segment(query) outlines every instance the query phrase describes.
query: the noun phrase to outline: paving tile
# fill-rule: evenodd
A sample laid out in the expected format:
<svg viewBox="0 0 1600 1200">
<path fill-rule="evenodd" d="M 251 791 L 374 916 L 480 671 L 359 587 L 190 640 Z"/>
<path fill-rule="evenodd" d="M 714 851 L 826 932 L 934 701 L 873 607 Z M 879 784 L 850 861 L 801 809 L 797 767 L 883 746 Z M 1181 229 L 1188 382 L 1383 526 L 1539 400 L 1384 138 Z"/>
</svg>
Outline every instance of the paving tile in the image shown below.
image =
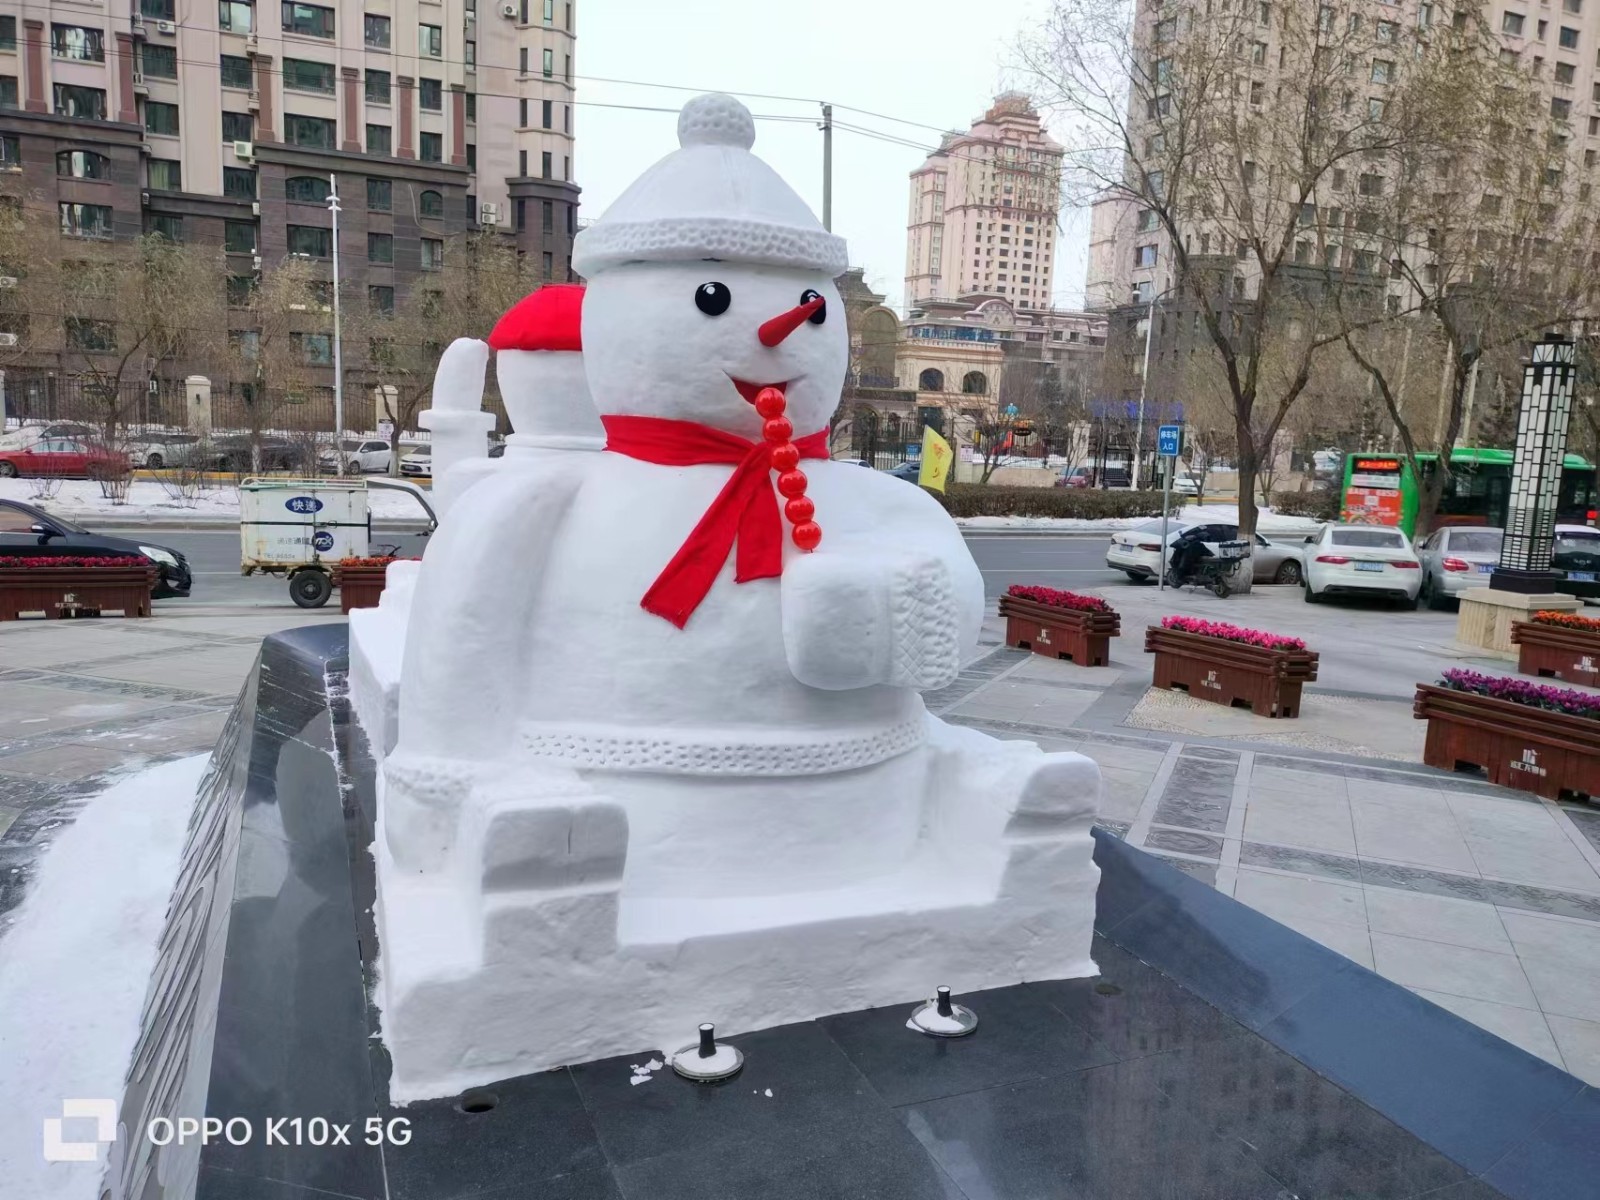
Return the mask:
<svg viewBox="0 0 1600 1200">
<path fill-rule="evenodd" d="M 1600 962 L 1579 963 L 1570 961 L 1559 962 L 1541 958 L 1522 959 L 1522 965 L 1538 1004 L 1545 1012 L 1590 1021 L 1600 1021 Z"/>
<path fill-rule="evenodd" d="M 1211 887 L 1216 887 L 1217 864 L 1201 862 L 1154 852 L 1156 856 L 1169 865 Z"/>
<path fill-rule="evenodd" d="M 1391 888 L 1368 885 L 1365 889 L 1368 924 L 1372 931 L 1502 953 L 1512 953 L 1512 946 L 1496 909 L 1487 903 L 1443 897 Z"/>
<path fill-rule="evenodd" d="M 1353 791 L 1350 803 L 1358 852 L 1361 857 L 1413 864 L 1469 874 L 1477 873 L 1476 864 L 1442 796 L 1436 793 L 1423 803 L 1397 803 L 1387 799 L 1368 799 Z"/>
<path fill-rule="evenodd" d="M 1252 786 L 1299 795 L 1336 795 L 1343 799 L 1348 797 L 1348 781 L 1339 771 L 1314 770 L 1309 768 L 1290 769 L 1271 765 L 1263 765 L 1264 759 L 1258 756 L 1252 769 L 1250 780 Z M 1283 763 L 1292 760 L 1275 760 Z"/>
<path fill-rule="evenodd" d="M 1275 919 L 1292 925 L 1295 920 L 1323 921 L 1356 926 L 1364 931 L 1367 926 L 1365 899 L 1362 888 L 1357 884 L 1279 875 L 1241 867 L 1234 893 L 1235 899 Z"/>
<path fill-rule="evenodd" d="M 1339 922 L 1300 917 L 1280 920 L 1284 925 L 1370 970 L 1374 964 L 1369 934 L 1365 928 Z"/>
<path fill-rule="evenodd" d="M 1600 923 L 1578 921 L 1504 908 L 1499 914 L 1516 953 L 1526 961 L 1539 959 L 1600 967 Z"/>
<path fill-rule="evenodd" d="M 109 749 L 69 742 L 17 755 L 8 755 L 0 759 L 8 773 L 54 780 L 73 780 L 84 779 L 127 767 L 139 761 L 137 756 Z"/>
<path fill-rule="evenodd" d="M 1220 858 L 1223 843 L 1220 837 L 1185 830 L 1163 829 L 1151 829 L 1145 841 L 1146 848 L 1167 850 L 1209 858 L 1215 860 Z"/>
<path fill-rule="evenodd" d="M 1600 1088 L 1600 1022 L 1590 1021 L 1554 1014 L 1545 1014 L 1545 1019 L 1564 1060 L 1568 1071 L 1592 1086 Z"/>
<path fill-rule="evenodd" d="M 1419 988 L 1410 988 L 1413 992 L 1531 1054 L 1559 1066 L 1564 1065 L 1556 1040 L 1544 1014 L 1537 1010 L 1465 997 Z"/>
<path fill-rule="evenodd" d="M 1359 884 L 1362 874 L 1361 863 L 1355 859 L 1315 851 L 1257 844 L 1247 841 L 1241 846 L 1241 865 L 1251 865 L 1328 877 Z"/>
<path fill-rule="evenodd" d="M 1376 972 L 1405 986 L 1533 1009 L 1541 1007 L 1516 956 L 1381 933 L 1371 933 Z"/>
<path fill-rule="evenodd" d="M 1273 791 L 1256 787 L 1253 782 L 1249 792 L 1245 817 L 1244 835 L 1247 840 L 1280 844 L 1350 855 L 1357 853 L 1350 808 L 1341 788 L 1335 793 Z"/>
</svg>

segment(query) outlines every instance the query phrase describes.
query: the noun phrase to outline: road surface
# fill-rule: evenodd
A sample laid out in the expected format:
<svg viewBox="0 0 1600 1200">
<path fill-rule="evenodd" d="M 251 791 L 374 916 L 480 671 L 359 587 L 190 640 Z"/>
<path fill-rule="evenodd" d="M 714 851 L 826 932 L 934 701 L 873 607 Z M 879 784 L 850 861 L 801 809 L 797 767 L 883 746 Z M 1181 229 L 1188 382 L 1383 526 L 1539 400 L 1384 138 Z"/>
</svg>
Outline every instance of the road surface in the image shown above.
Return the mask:
<svg viewBox="0 0 1600 1200">
<path fill-rule="evenodd" d="M 1105 568 L 1104 552 L 1108 536 L 975 534 L 966 540 L 984 576 L 986 594 L 997 597 L 1012 583 L 1031 583 L 1071 590 L 1075 587 L 1130 586 L 1123 574 Z M 291 605 L 284 578 L 267 576 L 242 577 L 239 573 L 240 545 L 237 530 L 160 530 L 152 527 L 145 532 L 151 541 L 177 549 L 188 557 L 195 578 L 191 599 L 159 601 L 160 605 L 268 604 Z M 374 530 L 373 544 L 398 543 L 402 554 L 420 554 L 427 540 L 418 534 L 385 533 L 380 526 Z"/>
</svg>

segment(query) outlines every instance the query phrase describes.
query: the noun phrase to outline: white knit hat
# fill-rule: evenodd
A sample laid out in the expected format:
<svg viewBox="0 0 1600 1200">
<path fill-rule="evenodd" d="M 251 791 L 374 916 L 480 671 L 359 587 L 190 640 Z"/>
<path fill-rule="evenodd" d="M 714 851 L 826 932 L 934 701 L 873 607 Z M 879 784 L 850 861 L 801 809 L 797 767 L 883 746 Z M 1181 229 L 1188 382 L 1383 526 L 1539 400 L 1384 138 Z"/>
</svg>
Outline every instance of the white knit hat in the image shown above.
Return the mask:
<svg viewBox="0 0 1600 1200">
<path fill-rule="evenodd" d="M 572 265 L 577 273 L 589 278 L 610 267 L 633 261 L 667 262 L 712 259 L 821 270 L 836 276 L 848 267 L 846 241 L 826 231 L 799 195 L 768 165 L 749 151 L 756 137 L 750 110 L 731 96 L 710 93 L 689 101 L 679 114 L 678 129 L 680 148 L 651 166 L 574 243 Z"/>
</svg>

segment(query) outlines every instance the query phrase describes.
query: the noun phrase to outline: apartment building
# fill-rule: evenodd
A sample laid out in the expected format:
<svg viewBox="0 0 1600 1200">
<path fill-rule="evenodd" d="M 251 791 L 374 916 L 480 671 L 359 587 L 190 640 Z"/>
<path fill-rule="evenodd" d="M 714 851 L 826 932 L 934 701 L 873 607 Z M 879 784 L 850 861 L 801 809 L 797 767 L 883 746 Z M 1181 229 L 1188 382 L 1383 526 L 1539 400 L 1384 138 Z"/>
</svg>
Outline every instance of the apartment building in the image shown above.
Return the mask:
<svg viewBox="0 0 1600 1200">
<path fill-rule="evenodd" d="M 63 232 L 87 238 L 129 237 L 145 231 L 226 250 L 231 275 L 243 277 L 292 253 L 323 261 L 331 256 L 330 176 L 338 177 L 341 276 L 380 305 L 419 275 L 438 268 L 451 235 L 488 228 L 512 238 L 544 278 L 567 279 L 579 194 L 574 178 L 575 0 L 281 0 L 0 0 L 0 193 L 58 213 Z"/>
<path fill-rule="evenodd" d="M 939 146 L 911 176 L 905 290 L 908 307 L 978 293 L 1002 297 L 1018 308 L 1045 308 L 1051 305 L 1063 148 L 1050 138 L 1026 95 L 1004 92 L 967 132 L 946 134 Z"/>
</svg>

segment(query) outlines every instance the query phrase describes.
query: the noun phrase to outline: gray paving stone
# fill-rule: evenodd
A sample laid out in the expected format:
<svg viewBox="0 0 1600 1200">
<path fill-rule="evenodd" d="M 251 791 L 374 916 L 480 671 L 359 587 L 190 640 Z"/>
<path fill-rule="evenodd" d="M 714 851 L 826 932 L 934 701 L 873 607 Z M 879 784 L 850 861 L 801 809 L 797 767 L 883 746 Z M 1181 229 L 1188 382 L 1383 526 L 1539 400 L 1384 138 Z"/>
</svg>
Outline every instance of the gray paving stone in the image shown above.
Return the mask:
<svg viewBox="0 0 1600 1200">
<path fill-rule="evenodd" d="M 1221 838 L 1185 830 L 1153 828 L 1145 841 L 1145 848 L 1170 850 L 1219 860 L 1224 842 Z"/>
</svg>

